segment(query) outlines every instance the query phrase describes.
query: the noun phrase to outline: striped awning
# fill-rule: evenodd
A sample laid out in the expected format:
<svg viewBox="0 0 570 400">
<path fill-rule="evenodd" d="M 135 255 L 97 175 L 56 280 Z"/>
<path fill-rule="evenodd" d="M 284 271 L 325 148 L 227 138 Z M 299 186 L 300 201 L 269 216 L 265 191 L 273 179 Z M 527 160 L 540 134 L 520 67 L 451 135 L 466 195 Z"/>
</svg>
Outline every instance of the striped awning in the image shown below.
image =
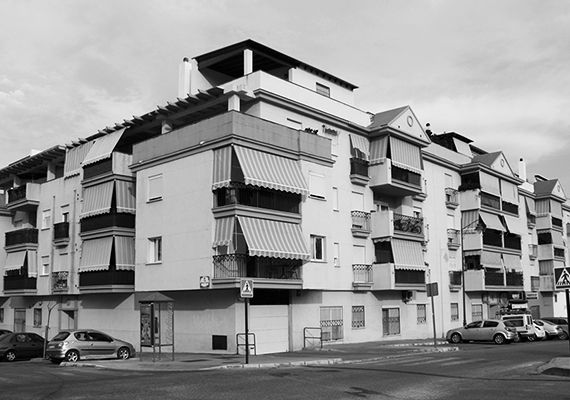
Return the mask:
<svg viewBox="0 0 570 400">
<path fill-rule="evenodd" d="M 8 271 L 15 270 L 23 268 L 25 262 L 26 252 L 27 251 L 18 251 L 20 252 L 8 253 L 7 253 L 5 265 L 5 271 Z"/>
<path fill-rule="evenodd" d="M 370 165 L 380 164 L 387 156 L 388 135 L 383 137 L 375 138 L 370 144 Z"/>
<path fill-rule="evenodd" d="M 535 203 L 534 199 L 526 197 L 525 196 L 525 201 L 526 205 L 527 213 L 531 215 L 536 216 L 536 210 Z"/>
<path fill-rule="evenodd" d="M 38 272 L 37 251 L 29 250 L 27 252 L 27 263 L 28 277 L 37 277 Z"/>
<path fill-rule="evenodd" d="M 95 140 L 94 144 L 85 158 L 82 163 L 83 166 L 94 163 L 101 160 L 111 157 L 112 152 L 120 139 L 126 128 L 124 128 L 102 137 Z"/>
<path fill-rule="evenodd" d="M 501 196 L 499 178 L 480 171 L 480 178 L 481 190 L 488 193 L 498 196 Z"/>
<path fill-rule="evenodd" d="M 522 266 L 520 257 L 516 255 L 506 254 L 502 255 L 505 268 L 506 269 L 511 270 L 522 271 Z"/>
<path fill-rule="evenodd" d="M 234 146 L 235 151 L 244 176 L 245 184 L 300 194 L 307 197 L 309 193 L 308 187 L 301 170 L 299 162 L 294 160 L 238 146 Z"/>
<path fill-rule="evenodd" d="M 481 259 L 480 260 L 481 264 L 485 267 L 496 269 L 501 269 L 504 267 L 503 266 L 500 253 L 491 252 L 487 251 L 483 251 L 481 255 Z"/>
<path fill-rule="evenodd" d="M 64 176 L 65 178 L 77 175 L 81 172 L 81 164 L 91 149 L 95 141 L 91 141 L 77 147 L 69 148 L 66 151 L 66 156 L 64 168 Z"/>
<path fill-rule="evenodd" d="M 479 215 L 488 229 L 492 229 L 504 232 L 506 232 L 506 230 L 502 223 L 497 215 L 484 212 L 481 211 Z"/>
<path fill-rule="evenodd" d="M 116 181 L 116 202 L 117 212 L 122 213 L 128 213 L 135 214 L 136 210 L 135 188 L 133 181 Z"/>
<path fill-rule="evenodd" d="M 134 237 L 117 236 L 114 238 L 115 244 L 115 250 L 116 270 L 134 270 L 135 266 L 135 254 Z"/>
<path fill-rule="evenodd" d="M 113 237 L 106 237 L 104 238 L 92 239 L 83 241 L 82 252 L 78 272 L 109 270 L 113 241 Z"/>
<path fill-rule="evenodd" d="M 520 226 L 521 224 L 521 220 L 517 218 L 506 215 L 504 215 L 505 222 L 509 233 L 515 234 L 520 236 L 521 235 L 525 232 L 525 229 Z"/>
<path fill-rule="evenodd" d="M 392 164 L 400 168 L 416 173 L 421 174 L 422 172 L 422 165 L 421 152 L 419 147 L 407 142 L 401 140 L 394 137 L 390 137 L 390 148 Z"/>
<path fill-rule="evenodd" d="M 310 253 L 305 242 L 300 225 L 276 221 L 238 216 L 238 220 L 244 234 L 247 243 L 250 256 L 255 256 L 290 259 L 299 259 L 306 260 L 310 259 Z"/>
<path fill-rule="evenodd" d="M 215 224 L 215 228 L 214 239 L 212 247 L 223 246 L 228 246 L 232 243 L 233 239 L 234 230 L 235 222 L 235 217 L 224 218 L 216 219 Z"/>
<path fill-rule="evenodd" d="M 83 195 L 83 205 L 82 212 L 79 219 L 91 216 L 102 214 L 109 213 L 111 209 L 112 198 L 113 194 L 114 182 L 112 181 L 101 184 L 84 188 Z"/>
<path fill-rule="evenodd" d="M 370 145 L 368 139 L 362 136 L 354 134 L 350 134 L 350 140 L 351 144 L 352 156 L 358 158 L 362 159 L 367 160 L 369 159 L 370 151 Z"/>
<path fill-rule="evenodd" d="M 228 147 L 230 146 L 214 150 L 213 181 L 213 190 L 223 187 L 227 187 L 230 183 L 231 179 L 231 167 L 232 147 Z"/>
<path fill-rule="evenodd" d="M 563 235 L 562 232 L 561 232 L 553 230 L 551 231 L 552 237 L 552 243 L 557 246 L 564 247 Z"/>
<path fill-rule="evenodd" d="M 425 270 L 426 268 L 421 243 L 419 242 L 396 239 L 392 239 L 391 242 L 393 256 L 395 267 L 402 270 Z"/>
</svg>

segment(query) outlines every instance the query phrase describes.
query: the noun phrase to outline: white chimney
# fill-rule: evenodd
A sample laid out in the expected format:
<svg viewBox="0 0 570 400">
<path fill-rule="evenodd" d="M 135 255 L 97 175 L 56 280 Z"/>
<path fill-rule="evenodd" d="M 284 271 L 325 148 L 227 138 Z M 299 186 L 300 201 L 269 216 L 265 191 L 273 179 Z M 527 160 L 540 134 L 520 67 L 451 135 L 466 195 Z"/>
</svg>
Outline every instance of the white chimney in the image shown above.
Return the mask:
<svg viewBox="0 0 570 400">
<path fill-rule="evenodd" d="M 190 61 L 185 57 L 179 67 L 179 81 L 178 98 L 185 98 L 189 96 L 190 90 L 190 76 L 192 67 Z"/>
<path fill-rule="evenodd" d="M 524 181 L 526 182 L 527 180 L 527 175 L 526 164 L 522 157 L 521 159 L 520 157 L 518 169 L 519 177 L 520 178 Z"/>
</svg>

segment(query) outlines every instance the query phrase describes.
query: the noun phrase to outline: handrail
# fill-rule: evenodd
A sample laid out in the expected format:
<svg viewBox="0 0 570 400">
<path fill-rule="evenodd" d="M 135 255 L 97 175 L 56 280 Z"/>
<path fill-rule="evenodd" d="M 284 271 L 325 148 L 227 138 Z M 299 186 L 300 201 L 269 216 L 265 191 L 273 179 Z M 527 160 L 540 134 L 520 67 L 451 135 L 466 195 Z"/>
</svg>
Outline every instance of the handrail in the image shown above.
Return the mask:
<svg viewBox="0 0 570 400">
<path fill-rule="evenodd" d="M 318 340 L 320 348 L 322 349 L 322 329 L 319 327 L 305 327 L 303 330 L 304 343 L 304 347 L 308 347 L 307 345 L 307 341 L 310 340 Z M 310 330 L 314 330 L 318 331 L 318 336 L 315 336 L 311 334 Z"/>
<path fill-rule="evenodd" d="M 249 332 L 248 335 L 248 343 L 249 350 L 246 345 L 245 340 L 245 333 L 240 333 L 236 334 L 237 355 L 238 354 L 240 354 L 239 349 L 242 347 L 246 347 L 245 351 L 244 354 L 250 350 L 249 349 L 254 348 L 253 349 L 253 355 L 257 355 L 256 350 L 256 340 L 255 333 Z M 241 336 L 243 341 L 241 344 L 239 340 Z M 247 353 L 251 355 L 251 352 Z"/>
</svg>

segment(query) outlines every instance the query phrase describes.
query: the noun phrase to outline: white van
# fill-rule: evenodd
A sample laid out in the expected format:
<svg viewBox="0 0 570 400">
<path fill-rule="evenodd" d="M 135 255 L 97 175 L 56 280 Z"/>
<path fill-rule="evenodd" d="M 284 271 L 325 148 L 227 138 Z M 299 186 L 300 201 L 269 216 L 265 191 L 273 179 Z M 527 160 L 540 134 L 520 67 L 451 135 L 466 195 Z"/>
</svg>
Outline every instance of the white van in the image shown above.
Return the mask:
<svg viewBox="0 0 570 400">
<path fill-rule="evenodd" d="M 506 314 L 501 316 L 501 320 L 511 322 L 516 328 L 517 332 L 520 335 L 521 339 L 525 339 L 529 341 L 533 341 L 537 339 L 537 334 L 536 334 L 533 322 L 533 318 L 531 314 Z"/>
</svg>

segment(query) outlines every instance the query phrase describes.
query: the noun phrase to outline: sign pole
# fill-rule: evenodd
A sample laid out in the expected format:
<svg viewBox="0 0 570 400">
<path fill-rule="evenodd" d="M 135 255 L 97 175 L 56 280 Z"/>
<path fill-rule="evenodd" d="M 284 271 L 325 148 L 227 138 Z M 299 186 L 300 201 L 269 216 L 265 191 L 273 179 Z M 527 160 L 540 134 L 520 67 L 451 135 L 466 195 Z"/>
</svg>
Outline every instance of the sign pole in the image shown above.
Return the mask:
<svg viewBox="0 0 570 400">
<path fill-rule="evenodd" d="M 248 341 L 249 333 L 248 320 L 248 316 L 249 298 L 245 298 L 245 344 L 246 348 L 245 355 L 245 364 L 249 364 L 249 339 Z"/>
<path fill-rule="evenodd" d="M 432 315 L 432 319 L 434 335 L 434 345 L 437 349 L 437 341 L 436 336 L 437 338 L 436 327 L 435 310 L 434 301 L 434 297 L 438 295 L 438 284 L 437 282 L 434 282 L 426 284 L 427 297 L 431 297 Z"/>
<path fill-rule="evenodd" d="M 567 287 L 565 290 L 566 303 L 567 315 L 567 321 L 570 321 L 570 297 L 569 290 Z M 570 338 L 569 340 L 569 348 L 570 346 Z"/>
</svg>

